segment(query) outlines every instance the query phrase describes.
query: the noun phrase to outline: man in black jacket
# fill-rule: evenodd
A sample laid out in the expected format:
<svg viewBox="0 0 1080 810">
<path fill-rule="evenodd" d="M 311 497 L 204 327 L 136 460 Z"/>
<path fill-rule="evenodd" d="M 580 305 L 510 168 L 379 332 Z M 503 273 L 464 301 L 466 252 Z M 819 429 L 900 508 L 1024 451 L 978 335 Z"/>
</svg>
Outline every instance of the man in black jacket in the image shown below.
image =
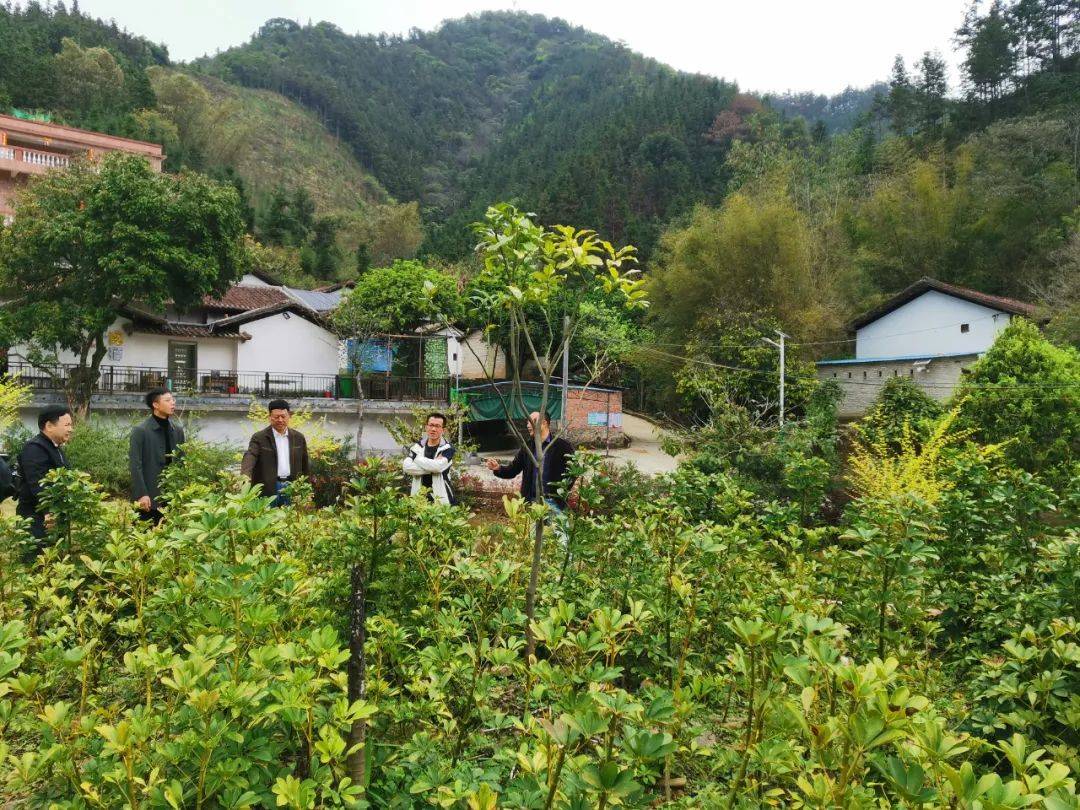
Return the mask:
<svg viewBox="0 0 1080 810">
<path fill-rule="evenodd" d="M 527 427 L 531 438 L 535 436 L 536 425 L 540 426 L 542 443 L 544 448 L 543 460 L 542 493 L 537 492 L 536 466 L 533 457 L 535 446 L 531 441 L 528 448 L 521 447 L 509 465 L 502 465 L 495 459 L 486 459 L 487 466 L 497 478 L 510 479 L 522 474 L 521 497 L 528 502 L 538 502 L 542 500 L 559 512 L 566 508 L 565 498 L 558 491 L 561 487 L 567 494 L 575 481 L 569 475 L 570 458 L 575 451 L 571 444 L 564 437 L 552 438 L 550 427 L 550 418 L 546 412 L 542 418 L 538 411 L 529 415 Z"/>
<path fill-rule="evenodd" d="M 39 500 L 43 487 L 43 479 L 49 471 L 70 466 L 60 447 L 70 440 L 73 430 L 72 414 L 68 408 L 61 406 L 44 408 L 38 415 L 39 434 L 28 441 L 20 453 L 18 459 L 21 481 L 17 515 L 31 520 L 30 534 L 40 542 L 45 538 L 46 524 L 51 522 L 51 517 L 38 511 Z"/>
<path fill-rule="evenodd" d="M 163 516 L 160 510 L 159 491 L 160 477 L 163 470 L 177 458 L 179 449 L 185 440 L 184 428 L 171 418 L 176 409 L 176 401 L 173 394 L 166 389 L 158 388 L 147 393 L 145 401 L 152 414 L 132 430 L 129 446 L 129 467 L 132 481 L 131 498 L 141 517 L 159 523 Z"/>
</svg>

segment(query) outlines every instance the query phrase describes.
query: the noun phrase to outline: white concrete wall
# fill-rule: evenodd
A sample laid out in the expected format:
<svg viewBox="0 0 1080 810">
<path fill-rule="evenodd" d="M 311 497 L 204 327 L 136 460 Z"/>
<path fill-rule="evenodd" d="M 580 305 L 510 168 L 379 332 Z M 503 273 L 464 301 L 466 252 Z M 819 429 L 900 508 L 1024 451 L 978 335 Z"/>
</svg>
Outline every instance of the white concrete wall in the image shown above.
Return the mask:
<svg viewBox="0 0 1080 810">
<path fill-rule="evenodd" d="M 183 412 L 184 401 L 181 397 L 179 419 L 189 432 L 194 428 L 200 440 L 230 446 L 241 452 L 246 449 L 254 427 L 247 419 L 245 413 L 239 411 L 210 413 L 202 412 L 195 417 Z M 365 418 L 363 441 L 364 452 L 371 454 L 398 454 L 400 450 L 383 423 L 391 418 L 385 414 L 368 414 Z M 355 414 L 335 414 L 326 414 L 325 426 L 328 433 L 341 439 L 350 438 L 355 442 L 357 420 Z M 133 422 L 146 416 L 146 410 L 130 411 L 99 411 L 100 419 Z M 21 422 L 32 432 L 36 433 L 37 408 L 20 409 Z M 322 415 L 316 417 L 321 421 Z"/>
<path fill-rule="evenodd" d="M 463 370 L 463 354 L 466 350 L 457 338 L 451 335 L 447 335 L 447 356 L 448 374 L 452 377 L 457 377 L 461 375 Z"/>
<path fill-rule="evenodd" d="M 131 323 L 126 319 L 118 319 L 106 333 L 117 333 L 122 340 L 122 344 L 113 348 L 122 348 L 122 354 L 117 360 L 107 356 L 101 366 L 127 366 L 161 368 L 168 368 L 168 348 L 170 342 L 193 342 L 197 344 L 197 369 L 231 371 L 237 370 L 237 338 L 185 338 L 135 332 L 130 334 L 123 328 Z M 73 364 L 79 361 L 73 352 L 62 350 L 58 354 L 58 361 L 63 364 Z M 8 354 L 26 356 L 26 346 L 15 346 Z"/>
<path fill-rule="evenodd" d="M 880 395 L 882 387 L 891 377 L 908 377 L 929 396 L 940 402 L 944 402 L 950 398 L 960 380 L 964 369 L 970 367 L 979 357 L 973 354 L 957 357 L 932 359 L 928 365 L 916 367 L 913 361 L 853 363 L 820 365 L 816 369 L 818 378 L 823 381 L 833 380 L 841 386 L 844 396 L 838 410 L 839 417 L 846 420 L 860 418 L 874 403 Z"/>
<path fill-rule="evenodd" d="M 487 342 L 480 331 L 473 331 L 462 340 L 459 355 L 461 362 L 461 378 L 468 380 L 483 380 L 488 378 L 488 374 L 497 379 L 507 377 L 505 353 L 496 346 Z"/>
<path fill-rule="evenodd" d="M 337 337 L 327 330 L 294 313 L 281 313 L 245 324 L 240 328 L 252 338 L 239 344 L 237 352 L 237 370 L 242 371 L 263 371 L 283 373 L 301 373 L 313 375 L 336 375 L 339 369 L 339 350 Z"/>
<path fill-rule="evenodd" d="M 856 331 L 856 358 L 904 357 L 922 354 L 937 355 L 983 352 L 991 346 L 997 335 L 1009 325 L 1011 315 L 932 290 Z M 963 333 L 960 324 L 967 323 L 970 331 Z"/>
</svg>

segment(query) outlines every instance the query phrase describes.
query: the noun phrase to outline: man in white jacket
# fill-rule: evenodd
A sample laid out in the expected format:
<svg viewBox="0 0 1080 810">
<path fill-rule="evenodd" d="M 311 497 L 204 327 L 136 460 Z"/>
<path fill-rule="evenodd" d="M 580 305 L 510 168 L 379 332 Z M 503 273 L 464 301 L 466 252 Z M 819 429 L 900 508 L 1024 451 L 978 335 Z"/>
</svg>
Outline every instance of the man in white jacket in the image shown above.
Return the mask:
<svg viewBox="0 0 1080 810">
<path fill-rule="evenodd" d="M 457 502 L 448 476 L 455 450 L 443 437 L 446 425 L 446 418 L 443 414 L 435 412 L 427 416 L 424 438 L 409 449 L 403 461 L 403 470 L 411 479 L 411 494 L 415 495 L 426 490 L 429 500 L 451 505 Z"/>
</svg>

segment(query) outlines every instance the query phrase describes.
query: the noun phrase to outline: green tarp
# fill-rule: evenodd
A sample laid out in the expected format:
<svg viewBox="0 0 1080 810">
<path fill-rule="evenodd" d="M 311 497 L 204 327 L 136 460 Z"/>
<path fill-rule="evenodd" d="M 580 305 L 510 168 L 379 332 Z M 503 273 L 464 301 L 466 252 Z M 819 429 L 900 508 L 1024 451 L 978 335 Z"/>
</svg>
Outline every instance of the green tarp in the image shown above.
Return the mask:
<svg viewBox="0 0 1080 810">
<path fill-rule="evenodd" d="M 502 384 L 497 393 L 489 387 L 460 391 L 459 396 L 470 408 L 471 421 L 503 420 L 507 418 L 505 400 L 513 413 L 512 419 L 525 419 L 529 413 L 539 411 L 542 398 L 542 390 L 540 386 L 523 387 L 523 406 L 510 384 Z M 547 412 L 552 419 L 561 419 L 561 389 L 553 385 L 548 392 Z"/>
</svg>

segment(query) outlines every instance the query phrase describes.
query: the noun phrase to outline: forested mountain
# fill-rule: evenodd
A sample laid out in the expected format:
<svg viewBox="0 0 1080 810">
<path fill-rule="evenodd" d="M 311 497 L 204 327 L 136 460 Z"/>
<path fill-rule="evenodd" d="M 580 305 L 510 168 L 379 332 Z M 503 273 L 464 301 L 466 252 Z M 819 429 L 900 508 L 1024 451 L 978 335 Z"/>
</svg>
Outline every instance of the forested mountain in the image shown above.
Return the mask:
<svg viewBox="0 0 1080 810">
<path fill-rule="evenodd" d="M 829 133 L 848 131 L 856 126 L 862 117 L 872 112 L 875 99 L 888 95 L 889 87 L 885 82 L 877 82 L 866 88 L 847 87 L 840 93 L 830 96 L 808 92 L 773 94 L 766 95 L 765 100 L 770 106 L 789 116 L 802 117 L 813 125 L 821 122 Z"/>
<path fill-rule="evenodd" d="M 650 275 L 717 273 L 709 288 L 728 292 L 749 279 L 744 304 L 798 324 L 805 338 L 835 335 L 845 318 L 923 274 L 1014 296 L 1074 305 L 1080 248 L 1078 5 L 1072 0 L 1001 0 L 956 21 L 962 86 L 950 88 L 940 54 L 897 55 L 888 83 L 829 97 L 804 94 L 759 97 L 716 79 L 679 73 L 597 34 L 545 17 L 507 12 L 482 13 L 403 37 L 349 35 L 331 24 L 270 20 L 245 44 L 185 66 L 170 66 L 165 49 L 62 6 L 0 6 L 0 104 L 49 109 L 66 122 L 163 142 L 172 168 L 189 167 L 231 180 L 247 192 L 252 233 L 277 253 L 267 259 L 320 278 L 347 277 L 374 263 L 416 254 L 453 261 L 466 256 L 472 239 L 468 227 L 492 201 L 512 201 L 546 221 L 593 228 L 614 242 L 636 244 Z M 293 121 L 295 136 L 275 140 L 264 133 L 268 119 Z M 687 312 L 675 320 L 691 331 L 701 313 Z M 693 299 L 710 313 L 726 303 Z M 668 302 L 690 300 L 676 286 Z"/>
<path fill-rule="evenodd" d="M 432 33 L 413 31 L 408 37 L 350 36 L 328 22 L 305 27 L 286 20 L 271 20 L 245 45 L 195 64 L 195 68 L 247 85 L 275 89 L 318 111 L 329 128 L 352 144 L 357 155 L 395 196 L 419 200 L 429 221 L 450 225 L 436 231 L 430 247 L 445 256 L 462 255 L 461 226 L 494 198 L 515 198 L 545 218 L 580 218 L 615 237 L 651 246 L 660 222 L 693 200 L 715 199 L 722 185 L 723 146 L 705 138 L 711 122 L 729 103 L 735 88 L 716 79 L 680 74 L 604 38 L 554 19 L 499 11 L 446 23 Z"/>
</svg>

